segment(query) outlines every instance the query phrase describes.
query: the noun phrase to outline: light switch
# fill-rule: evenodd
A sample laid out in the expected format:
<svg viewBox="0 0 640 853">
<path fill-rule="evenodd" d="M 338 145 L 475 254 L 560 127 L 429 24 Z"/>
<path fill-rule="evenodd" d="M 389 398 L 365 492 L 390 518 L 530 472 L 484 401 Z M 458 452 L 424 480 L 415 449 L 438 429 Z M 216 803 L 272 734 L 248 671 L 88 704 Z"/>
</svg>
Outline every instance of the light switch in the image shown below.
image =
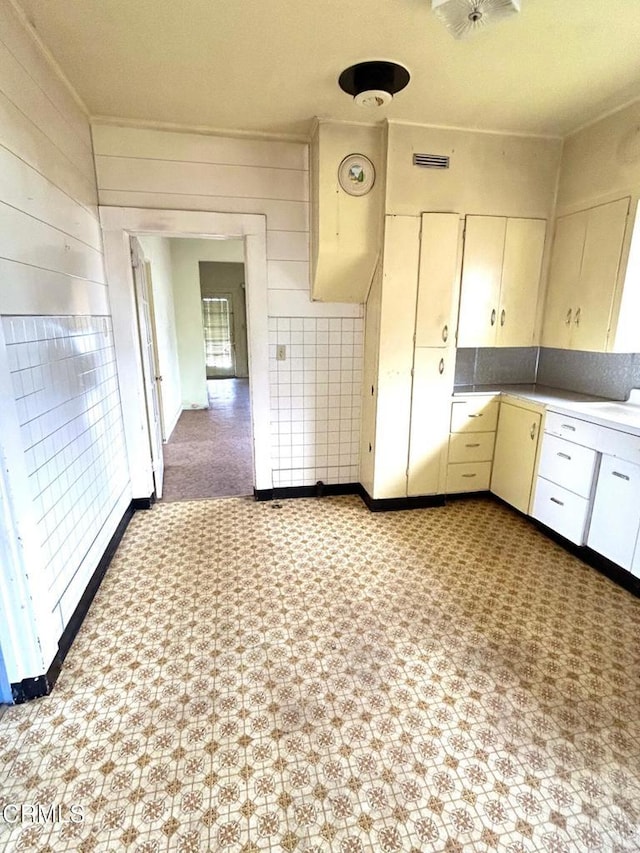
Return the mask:
<svg viewBox="0 0 640 853">
<path fill-rule="evenodd" d="M 276 361 L 286 361 L 286 345 L 282 344 L 277 346 L 276 355 Z"/>
</svg>

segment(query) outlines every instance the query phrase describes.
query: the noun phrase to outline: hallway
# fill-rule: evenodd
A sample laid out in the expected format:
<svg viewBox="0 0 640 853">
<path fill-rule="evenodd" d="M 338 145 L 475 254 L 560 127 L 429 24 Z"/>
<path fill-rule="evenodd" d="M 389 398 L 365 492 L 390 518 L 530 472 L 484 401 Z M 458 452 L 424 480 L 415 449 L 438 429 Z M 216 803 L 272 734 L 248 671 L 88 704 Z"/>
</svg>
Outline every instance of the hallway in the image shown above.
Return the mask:
<svg viewBox="0 0 640 853">
<path fill-rule="evenodd" d="M 251 495 L 253 491 L 249 379 L 221 379 L 208 381 L 209 410 L 183 411 L 169 441 L 164 447 L 165 472 L 163 502 L 219 497 Z"/>
</svg>

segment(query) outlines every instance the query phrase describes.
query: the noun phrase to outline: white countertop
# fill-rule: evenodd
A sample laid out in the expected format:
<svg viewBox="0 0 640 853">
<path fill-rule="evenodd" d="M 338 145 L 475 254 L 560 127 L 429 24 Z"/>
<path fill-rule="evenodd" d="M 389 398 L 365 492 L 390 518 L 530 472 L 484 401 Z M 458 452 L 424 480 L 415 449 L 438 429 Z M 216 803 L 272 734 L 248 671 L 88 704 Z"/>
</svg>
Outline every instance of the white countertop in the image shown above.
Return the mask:
<svg viewBox="0 0 640 853">
<path fill-rule="evenodd" d="M 477 386 L 457 386 L 453 395 L 472 395 L 502 394 L 544 405 L 547 409 L 640 436 L 640 390 L 632 391 L 630 399 L 625 402 L 615 401 L 544 386 L 532 385 L 509 385 Z"/>
</svg>

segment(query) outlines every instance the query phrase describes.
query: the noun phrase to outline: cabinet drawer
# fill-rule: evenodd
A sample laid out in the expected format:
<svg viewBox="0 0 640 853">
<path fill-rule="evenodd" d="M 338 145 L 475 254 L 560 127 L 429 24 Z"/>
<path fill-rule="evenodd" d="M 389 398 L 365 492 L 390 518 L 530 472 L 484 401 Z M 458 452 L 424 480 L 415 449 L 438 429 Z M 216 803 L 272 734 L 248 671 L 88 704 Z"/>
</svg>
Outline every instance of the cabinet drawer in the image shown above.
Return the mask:
<svg viewBox="0 0 640 853">
<path fill-rule="evenodd" d="M 491 476 L 491 461 L 485 462 L 461 463 L 450 463 L 447 467 L 447 472 L 446 493 L 459 493 L 488 490 Z"/>
<path fill-rule="evenodd" d="M 476 401 L 457 401 L 452 403 L 451 420 L 451 433 L 468 432 L 490 432 L 496 429 L 499 407 L 499 401 L 483 399 Z"/>
<path fill-rule="evenodd" d="M 584 544 L 584 537 L 589 505 L 589 500 L 579 496 L 539 476 L 536 482 L 536 487 L 532 516 L 574 543 L 580 545 Z"/>
<path fill-rule="evenodd" d="M 598 448 L 601 428 L 597 425 L 580 419 L 550 411 L 546 415 L 544 428 L 545 432 L 584 446 L 594 448 Z"/>
<path fill-rule="evenodd" d="M 598 449 L 603 453 L 612 456 L 628 461 L 635 464 L 640 464 L 640 436 L 634 435 L 617 430 L 605 427 L 600 427 L 600 437 Z"/>
<path fill-rule="evenodd" d="M 453 463 L 478 462 L 491 461 L 493 456 L 495 436 L 495 432 L 479 432 L 471 435 L 460 433 L 455 433 L 450 436 L 449 443 L 449 451 L 448 462 Z"/>
<path fill-rule="evenodd" d="M 590 497 L 597 455 L 596 451 L 546 433 L 543 438 L 538 474 L 544 478 L 553 482 L 585 498 Z"/>
</svg>

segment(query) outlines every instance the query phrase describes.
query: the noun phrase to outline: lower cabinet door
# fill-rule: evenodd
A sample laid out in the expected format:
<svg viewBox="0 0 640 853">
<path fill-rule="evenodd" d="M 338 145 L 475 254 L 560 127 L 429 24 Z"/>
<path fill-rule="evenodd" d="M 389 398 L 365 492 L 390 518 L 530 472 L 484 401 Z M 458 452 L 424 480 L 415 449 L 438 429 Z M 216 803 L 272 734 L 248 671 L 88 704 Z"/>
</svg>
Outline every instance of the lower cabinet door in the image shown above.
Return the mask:
<svg viewBox="0 0 640 853">
<path fill-rule="evenodd" d="M 577 495 L 558 485 L 542 477 L 537 478 L 532 512 L 532 516 L 576 545 L 583 545 L 589 506 L 589 500 Z"/>
<path fill-rule="evenodd" d="M 588 546 L 625 569 L 631 569 L 640 525 L 640 466 L 603 454 L 601 462 L 596 488 L 591 521 L 587 541 Z"/>
<path fill-rule="evenodd" d="M 407 494 L 411 496 L 442 494 L 445 487 L 449 429 L 450 400 L 455 362 L 455 350 L 449 349 L 415 347 L 407 485 Z"/>
<path fill-rule="evenodd" d="M 540 428 L 542 416 L 538 413 L 501 401 L 496 440 L 491 485 L 491 491 L 522 512 L 528 514 L 532 489 Z"/>
</svg>

